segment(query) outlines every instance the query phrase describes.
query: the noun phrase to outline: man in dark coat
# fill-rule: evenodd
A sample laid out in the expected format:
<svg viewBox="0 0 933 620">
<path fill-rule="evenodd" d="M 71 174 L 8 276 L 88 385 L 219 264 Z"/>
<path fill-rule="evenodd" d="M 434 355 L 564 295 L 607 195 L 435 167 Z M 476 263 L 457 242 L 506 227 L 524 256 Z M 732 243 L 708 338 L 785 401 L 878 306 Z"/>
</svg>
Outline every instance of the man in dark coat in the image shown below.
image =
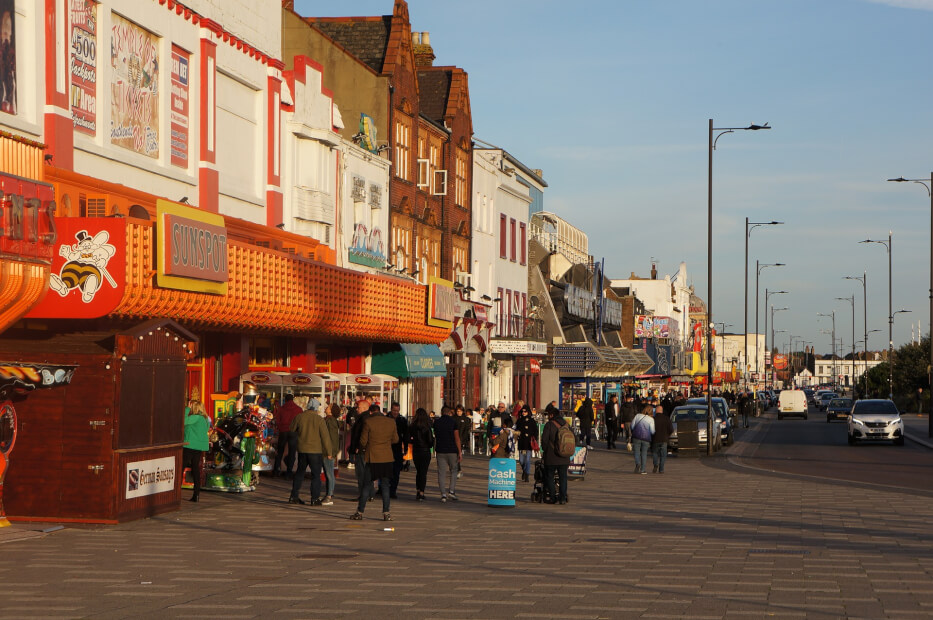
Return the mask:
<svg viewBox="0 0 933 620">
<path fill-rule="evenodd" d="M 397 490 L 404 461 L 404 456 L 407 451 L 408 429 L 408 423 L 406 418 L 400 414 L 400 406 L 398 402 L 392 402 L 389 415 L 395 422 L 399 439 L 397 443 L 392 444 L 394 460 L 393 465 L 393 473 L 390 496 L 391 499 L 397 499 Z"/>
<path fill-rule="evenodd" d="M 627 450 L 632 451 L 631 441 L 632 437 L 631 430 L 631 425 L 636 413 L 636 407 L 633 394 L 628 393 L 625 398 L 625 403 L 621 405 L 620 422 L 622 429 L 623 440 L 627 443 Z"/>
<path fill-rule="evenodd" d="M 618 435 L 618 422 L 620 411 L 620 406 L 617 395 L 613 394 L 605 405 L 604 416 L 607 432 L 607 449 L 614 449 L 616 440 Z"/>
<path fill-rule="evenodd" d="M 555 503 L 564 504 L 568 502 L 567 487 L 567 474 L 571 458 L 562 456 L 557 453 L 558 437 L 558 431 L 562 426 L 566 426 L 566 422 L 560 412 L 550 404 L 546 410 L 549 420 L 544 426 L 541 438 L 540 446 L 543 453 L 543 461 L 545 468 L 545 483 L 547 491 L 547 503 Z M 555 491 L 555 473 L 559 479 L 559 489 Z"/>
<path fill-rule="evenodd" d="M 593 406 L 593 402 L 591 398 L 587 397 L 582 404 L 577 412 L 577 415 L 580 422 L 581 436 L 581 442 L 588 448 L 592 448 L 592 431 L 595 421 L 595 412 Z"/>
<path fill-rule="evenodd" d="M 670 438 L 674 430 L 670 415 L 661 406 L 655 408 L 655 431 L 651 441 L 651 449 L 653 460 L 653 472 L 663 474 Z"/>
</svg>

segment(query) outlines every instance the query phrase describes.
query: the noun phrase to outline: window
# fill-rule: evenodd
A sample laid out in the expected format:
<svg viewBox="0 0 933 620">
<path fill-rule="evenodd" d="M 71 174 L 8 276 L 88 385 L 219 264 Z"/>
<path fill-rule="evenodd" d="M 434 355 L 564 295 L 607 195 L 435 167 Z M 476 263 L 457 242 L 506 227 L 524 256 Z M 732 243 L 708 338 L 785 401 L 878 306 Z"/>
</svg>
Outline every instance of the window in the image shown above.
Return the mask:
<svg viewBox="0 0 933 620">
<path fill-rule="evenodd" d="M 410 180 L 410 166 L 411 134 L 410 121 L 400 117 L 396 122 L 395 129 L 395 172 L 397 177 L 404 180 Z"/>
<path fill-rule="evenodd" d="M 466 202 L 468 185 L 467 184 L 466 159 L 462 153 L 458 152 L 456 157 L 455 202 L 458 206 L 465 206 Z"/>
<path fill-rule="evenodd" d="M 506 294 L 506 314 L 505 318 L 508 323 L 506 330 L 506 335 L 511 337 L 512 333 L 512 323 L 511 319 L 512 305 L 512 291 L 507 289 Z"/>
<path fill-rule="evenodd" d="M 503 288 L 499 287 L 497 290 L 496 305 L 496 330 L 497 336 L 504 336 L 504 317 L 502 312 L 504 299 Z"/>
<path fill-rule="evenodd" d="M 516 259 L 516 221 L 513 217 L 510 220 L 510 245 L 511 249 L 510 254 L 510 260 L 515 263 Z"/>
<path fill-rule="evenodd" d="M 288 367 L 288 339 L 284 337 L 252 337 L 249 342 L 250 365 L 263 366 Z"/>
<path fill-rule="evenodd" d="M 526 265 L 527 261 L 527 236 L 526 223 L 522 222 L 519 224 L 520 228 L 520 254 L 521 258 L 520 263 L 522 265 Z"/>
<path fill-rule="evenodd" d="M 500 258 L 505 259 L 507 256 L 507 228 L 506 217 L 504 214 L 500 214 Z"/>
</svg>

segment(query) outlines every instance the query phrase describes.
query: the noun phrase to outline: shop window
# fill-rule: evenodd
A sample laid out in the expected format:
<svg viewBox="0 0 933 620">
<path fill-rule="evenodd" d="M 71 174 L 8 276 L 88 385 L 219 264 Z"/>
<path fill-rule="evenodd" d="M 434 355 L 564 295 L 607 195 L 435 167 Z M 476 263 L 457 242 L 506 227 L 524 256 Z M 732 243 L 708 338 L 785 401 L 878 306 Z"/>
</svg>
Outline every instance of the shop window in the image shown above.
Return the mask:
<svg viewBox="0 0 933 620">
<path fill-rule="evenodd" d="M 251 337 L 249 343 L 250 366 L 264 366 L 285 367 L 289 366 L 288 339 L 284 337 Z"/>
</svg>

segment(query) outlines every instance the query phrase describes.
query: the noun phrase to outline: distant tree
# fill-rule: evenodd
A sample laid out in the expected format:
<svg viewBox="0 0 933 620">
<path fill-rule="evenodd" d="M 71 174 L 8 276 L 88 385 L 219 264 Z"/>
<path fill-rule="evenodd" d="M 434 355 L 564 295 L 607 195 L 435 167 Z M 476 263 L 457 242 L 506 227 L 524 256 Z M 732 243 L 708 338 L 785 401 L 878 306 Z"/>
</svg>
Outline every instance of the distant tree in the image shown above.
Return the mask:
<svg viewBox="0 0 933 620">
<path fill-rule="evenodd" d="M 893 392 L 895 402 L 901 411 L 917 411 L 917 401 L 918 389 L 923 388 L 924 411 L 929 411 L 929 371 L 930 339 L 928 335 L 919 343 L 909 343 L 902 346 L 894 352 Z M 886 360 L 867 372 L 869 397 L 886 398 L 888 394 L 889 365 Z"/>
</svg>

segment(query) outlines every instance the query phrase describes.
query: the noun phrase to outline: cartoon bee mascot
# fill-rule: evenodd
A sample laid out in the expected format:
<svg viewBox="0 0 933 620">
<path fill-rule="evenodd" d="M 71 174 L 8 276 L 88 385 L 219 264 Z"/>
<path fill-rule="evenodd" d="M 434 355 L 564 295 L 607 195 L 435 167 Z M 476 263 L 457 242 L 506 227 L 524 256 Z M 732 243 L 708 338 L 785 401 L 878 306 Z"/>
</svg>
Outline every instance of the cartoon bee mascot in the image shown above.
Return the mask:
<svg viewBox="0 0 933 620">
<path fill-rule="evenodd" d="M 106 269 L 107 264 L 117 249 L 108 242 L 110 234 L 106 231 L 99 232 L 91 238 L 86 231 L 82 230 L 75 234 L 77 243 L 70 246 L 62 244 L 58 253 L 68 261 L 63 265 L 58 275 L 54 274 L 50 275 L 50 287 L 64 297 L 73 289 L 79 289 L 83 302 L 90 303 L 101 286 L 103 276 L 114 289 L 117 285 Z"/>
</svg>

